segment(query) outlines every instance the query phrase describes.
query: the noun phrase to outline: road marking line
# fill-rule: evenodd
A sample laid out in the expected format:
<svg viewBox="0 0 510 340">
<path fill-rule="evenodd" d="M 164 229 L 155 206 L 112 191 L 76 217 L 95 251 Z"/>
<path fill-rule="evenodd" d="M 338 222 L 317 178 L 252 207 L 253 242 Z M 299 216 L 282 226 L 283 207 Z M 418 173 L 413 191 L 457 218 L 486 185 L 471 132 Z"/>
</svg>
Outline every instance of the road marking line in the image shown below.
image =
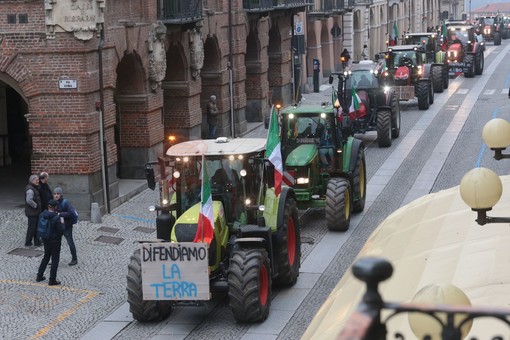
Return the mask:
<svg viewBox="0 0 510 340">
<path fill-rule="evenodd" d="M 489 90 L 485 90 L 483 94 L 484 95 L 492 95 L 496 92 L 495 91 L 494 89 L 487 89 Z"/>
<path fill-rule="evenodd" d="M 469 91 L 469 89 L 463 88 L 461 89 L 459 89 L 457 90 L 457 94 L 459 94 L 463 95 L 468 93 Z"/>
</svg>

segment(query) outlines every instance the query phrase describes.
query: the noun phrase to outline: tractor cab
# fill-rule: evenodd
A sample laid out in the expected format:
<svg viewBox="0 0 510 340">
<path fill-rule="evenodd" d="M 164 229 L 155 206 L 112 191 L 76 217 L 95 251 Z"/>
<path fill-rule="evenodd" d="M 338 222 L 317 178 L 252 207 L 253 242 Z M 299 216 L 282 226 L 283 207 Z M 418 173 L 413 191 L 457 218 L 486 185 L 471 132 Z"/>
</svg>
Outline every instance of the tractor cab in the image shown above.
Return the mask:
<svg viewBox="0 0 510 340">
<path fill-rule="evenodd" d="M 399 86 L 404 85 L 410 85 L 416 83 L 416 81 L 422 77 L 422 66 L 427 63 L 427 53 L 426 49 L 419 45 L 403 45 L 401 46 L 394 46 L 388 49 L 387 56 L 387 68 L 389 73 L 394 79 L 395 85 Z"/>
<path fill-rule="evenodd" d="M 431 32 L 424 32 L 420 33 L 407 33 L 404 38 L 404 45 L 417 45 L 422 46 L 426 50 L 429 55 L 429 60 L 434 60 L 434 53 L 439 52 L 440 42 L 438 39 L 437 33 Z"/>
</svg>

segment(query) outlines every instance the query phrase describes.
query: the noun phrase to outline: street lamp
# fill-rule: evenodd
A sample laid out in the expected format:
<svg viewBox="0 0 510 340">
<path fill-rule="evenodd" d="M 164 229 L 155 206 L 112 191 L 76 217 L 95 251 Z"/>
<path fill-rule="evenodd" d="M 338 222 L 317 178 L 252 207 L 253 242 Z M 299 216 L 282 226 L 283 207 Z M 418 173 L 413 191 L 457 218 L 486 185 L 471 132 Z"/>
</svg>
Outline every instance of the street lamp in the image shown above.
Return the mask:
<svg viewBox="0 0 510 340">
<path fill-rule="evenodd" d="M 506 149 L 510 144 L 510 122 L 500 118 L 496 118 L 489 121 L 484 127 L 482 133 L 482 137 L 484 141 L 489 148 L 495 152 L 494 157 L 497 161 L 505 158 L 510 158 L 510 154 L 503 154 L 502 151 Z"/>
</svg>

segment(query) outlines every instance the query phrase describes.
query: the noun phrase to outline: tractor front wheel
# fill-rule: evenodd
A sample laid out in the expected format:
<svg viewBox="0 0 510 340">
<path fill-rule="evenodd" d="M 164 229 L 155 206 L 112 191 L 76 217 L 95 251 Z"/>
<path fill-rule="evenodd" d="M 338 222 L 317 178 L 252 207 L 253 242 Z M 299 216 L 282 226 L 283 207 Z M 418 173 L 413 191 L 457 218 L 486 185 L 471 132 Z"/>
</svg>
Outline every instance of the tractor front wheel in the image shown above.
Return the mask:
<svg viewBox="0 0 510 340">
<path fill-rule="evenodd" d="M 444 90 L 444 82 L 443 75 L 444 77 L 443 66 L 441 65 L 433 65 L 432 68 L 433 84 L 434 92 L 438 93 L 442 93 Z"/>
<path fill-rule="evenodd" d="M 464 59 L 465 64 L 467 64 L 471 65 L 464 73 L 464 77 L 469 78 L 470 78 L 474 77 L 475 73 L 475 59 L 473 54 L 467 54 Z"/>
<path fill-rule="evenodd" d="M 281 240 L 278 245 L 275 252 L 275 258 L 278 262 L 278 275 L 274 282 L 275 285 L 284 286 L 290 286 L 295 284 L 299 275 L 299 271 L 301 258 L 301 246 L 299 220 L 298 215 L 298 211 L 295 200 L 291 197 L 287 197 L 285 203 L 284 214 L 283 219 L 284 223 L 281 232 L 283 233 Z"/>
<path fill-rule="evenodd" d="M 172 305 L 170 301 L 143 300 L 142 280 L 141 269 L 141 259 L 140 250 L 135 250 L 134 254 L 130 257 L 130 262 L 128 266 L 127 283 L 127 289 L 128 295 L 127 300 L 134 319 L 141 322 L 151 322 L 164 320 L 172 313 Z"/>
<path fill-rule="evenodd" d="M 387 147 L 391 146 L 392 142 L 392 113 L 388 110 L 384 109 L 377 112 L 377 139 L 379 147 Z"/>
<path fill-rule="evenodd" d="M 357 163 L 353 173 L 353 189 L 354 193 L 353 206 L 353 212 L 362 212 L 364 209 L 366 198 L 366 167 L 364 147 L 361 147 L 359 151 L 357 159 Z"/>
<path fill-rule="evenodd" d="M 416 95 L 418 98 L 418 106 L 420 110 L 427 110 L 430 106 L 430 101 L 429 97 L 430 93 L 430 89 L 429 82 L 422 81 L 417 84 L 416 91 Z"/>
<path fill-rule="evenodd" d="M 264 249 L 242 249 L 234 251 L 230 263 L 228 278 L 228 288 L 229 303 L 236 321 L 249 323 L 254 322 L 263 321 L 268 317 L 271 300 L 271 267 L 267 251 Z"/>
<path fill-rule="evenodd" d="M 482 75 L 484 68 L 484 53 L 479 53 L 477 56 L 475 64 L 475 75 Z"/>
<path fill-rule="evenodd" d="M 494 45 L 501 45 L 502 38 L 501 37 L 501 33 L 499 32 L 495 32 L 494 35 Z"/>
<path fill-rule="evenodd" d="M 395 93 L 392 97 L 391 102 L 391 137 L 394 138 L 398 138 L 400 134 L 401 117 L 400 112 L 400 105 L 397 97 Z"/>
<path fill-rule="evenodd" d="M 352 208 L 351 203 L 351 188 L 348 180 L 343 178 L 331 178 L 328 182 L 326 196 L 326 221 L 328 229 L 332 231 L 346 231 L 349 227 Z"/>
</svg>

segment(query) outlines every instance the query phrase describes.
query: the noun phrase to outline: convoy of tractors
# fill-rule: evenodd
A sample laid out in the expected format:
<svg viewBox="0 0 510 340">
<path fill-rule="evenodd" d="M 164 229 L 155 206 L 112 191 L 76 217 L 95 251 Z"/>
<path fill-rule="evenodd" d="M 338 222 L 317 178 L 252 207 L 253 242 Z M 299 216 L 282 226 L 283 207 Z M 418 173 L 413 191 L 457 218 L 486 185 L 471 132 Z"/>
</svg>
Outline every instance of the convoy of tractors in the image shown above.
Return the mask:
<svg viewBox="0 0 510 340">
<path fill-rule="evenodd" d="M 483 74 L 485 41 L 493 41 L 495 45 L 508 36 L 508 27 L 500 17 L 484 17 L 476 24 L 461 22 L 446 22 L 441 32 L 409 33 L 405 35 L 401 45 L 391 46 L 374 59 L 347 64 L 341 72 L 330 75 L 330 85 L 336 81 L 332 101 L 316 105 L 293 105 L 283 108 L 278 105 L 272 119 L 277 119 L 283 175 L 287 180 L 281 191 L 276 189 L 275 183 L 282 178 L 266 156 L 266 139 L 226 139 L 188 141 L 171 146 L 157 162 L 145 164 L 146 177 L 150 188 L 159 190 L 159 204 L 155 206 L 157 239 L 140 241 L 140 246 L 131 257 L 127 277 L 128 302 L 134 319 L 144 322 L 162 320 L 169 316 L 174 306 L 203 304 L 218 294 L 227 294 L 234 319 L 240 322 L 259 322 L 268 318 L 272 287 L 294 285 L 298 278 L 301 259 L 301 245 L 298 209 L 324 209 L 327 228 L 332 231 L 347 231 L 352 213 L 362 212 L 365 206 L 367 183 L 364 143 L 358 135 L 375 130 L 379 147 L 389 147 L 400 134 L 401 115 L 399 102 L 416 98 L 419 110 L 426 110 L 434 101 L 434 93 L 440 93 L 449 87 L 449 76 L 462 73 L 466 78 Z M 211 234 L 205 238 L 204 197 L 210 197 Z"/>
</svg>

